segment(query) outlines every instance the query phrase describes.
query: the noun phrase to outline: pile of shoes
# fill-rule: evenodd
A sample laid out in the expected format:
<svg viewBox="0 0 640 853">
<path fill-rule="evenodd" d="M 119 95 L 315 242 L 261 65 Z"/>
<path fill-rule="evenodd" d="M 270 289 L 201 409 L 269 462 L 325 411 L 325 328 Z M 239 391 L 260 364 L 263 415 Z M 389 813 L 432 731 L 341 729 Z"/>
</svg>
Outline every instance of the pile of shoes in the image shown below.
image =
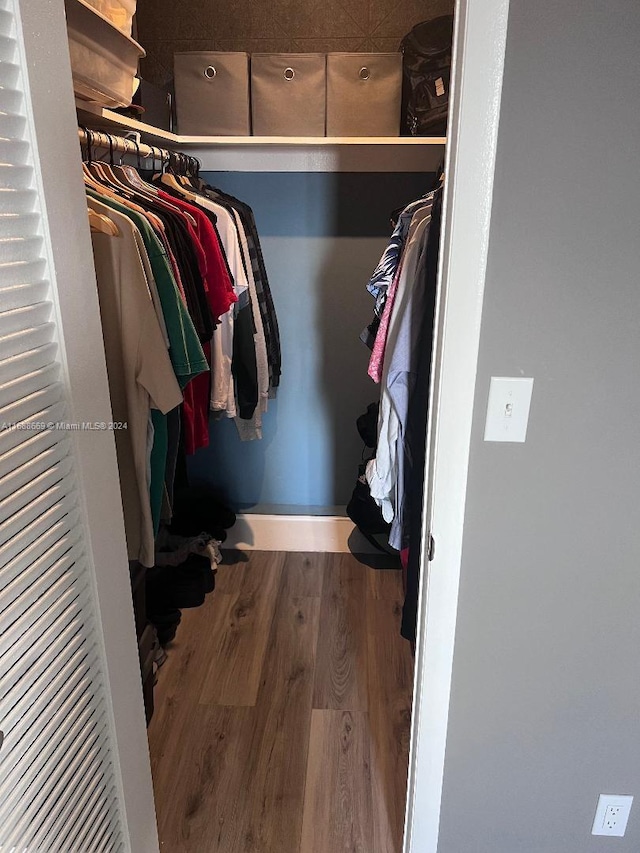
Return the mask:
<svg viewBox="0 0 640 853">
<path fill-rule="evenodd" d="M 181 610 L 202 606 L 206 596 L 214 590 L 216 569 L 221 560 L 220 546 L 226 538 L 226 530 L 235 524 L 235 514 L 204 489 L 191 489 L 175 496 L 173 518 L 170 525 L 161 529 L 157 541 L 155 566 L 146 571 L 146 606 L 147 618 L 156 628 L 160 645 L 165 646 L 174 639 L 181 617 Z"/>
</svg>

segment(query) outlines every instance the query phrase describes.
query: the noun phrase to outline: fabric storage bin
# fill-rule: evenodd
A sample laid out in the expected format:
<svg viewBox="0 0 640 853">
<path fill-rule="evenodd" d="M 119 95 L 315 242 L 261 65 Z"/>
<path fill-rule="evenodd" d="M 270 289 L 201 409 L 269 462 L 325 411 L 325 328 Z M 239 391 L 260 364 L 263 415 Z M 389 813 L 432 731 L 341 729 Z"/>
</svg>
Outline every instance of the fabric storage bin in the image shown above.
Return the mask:
<svg viewBox="0 0 640 853">
<path fill-rule="evenodd" d="M 75 94 L 80 98 L 111 108 L 126 107 L 130 105 L 138 84 L 136 76 L 139 60 L 146 54 L 139 44 L 119 30 L 106 18 L 83 0 L 65 0 L 70 57 Z"/>
<path fill-rule="evenodd" d="M 398 137 L 400 131 L 402 76 L 402 53 L 367 54 L 363 53 L 332 53 L 327 56 L 327 136 L 371 136 Z"/>
<path fill-rule="evenodd" d="M 122 32 L 129 36 L 132 34 L 132 20 L 136 10 L 136 0 L 88 0 L 89 4 L 106 18 Z"/>
<path fill-rule="evenodd" d="M 258 136 L 324 136 L 326 124 L 326 58 L 324 54 L 253 54 L 251 61 L 251 87 L 253 135 Z"/>
<path fill-rule="evenodd" d="M 174 54 L 174 78 L 178 131 L 181 135 L 230 136 L 248 136 L 250 132 L 249 89 L 249 54 L 242 52 L 222 52 L 200 51 Z"/>
</svg>

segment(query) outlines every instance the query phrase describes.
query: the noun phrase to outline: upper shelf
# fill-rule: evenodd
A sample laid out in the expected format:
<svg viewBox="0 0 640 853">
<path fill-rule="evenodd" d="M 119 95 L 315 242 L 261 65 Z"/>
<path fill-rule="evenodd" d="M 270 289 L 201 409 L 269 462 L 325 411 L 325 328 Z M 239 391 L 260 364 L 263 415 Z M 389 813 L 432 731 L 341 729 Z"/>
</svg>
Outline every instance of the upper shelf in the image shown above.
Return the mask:
<svg viewBox="0 0 640 853">
<path fill-rule="evenodd" d="M 443 159 L 446 139 L 438 137 L 233 137 L 183 136 L 159 129 L 106 109 L 102 109 L 81 101 L 77 101 L 79 122 L 93 129 L 122 134 L 127 131 L 140 133 L 143 141 L 160 147 L 180 149 L 198 158 L 204 171 L 293 172 L 434 172 Z"/>
</svg>

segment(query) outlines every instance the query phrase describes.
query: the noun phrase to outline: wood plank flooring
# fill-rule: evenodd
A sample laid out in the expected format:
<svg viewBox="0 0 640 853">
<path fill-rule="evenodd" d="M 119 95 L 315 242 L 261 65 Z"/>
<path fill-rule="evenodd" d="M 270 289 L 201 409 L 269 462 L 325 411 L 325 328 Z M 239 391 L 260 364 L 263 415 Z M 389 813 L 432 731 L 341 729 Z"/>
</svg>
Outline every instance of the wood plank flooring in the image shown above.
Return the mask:
<svg viewBox="0 0 640 853">
<path fill-rule="evenodd" d="M 399 636 L 402 593 L 400 571 L 368 568 L 351 555 L 229 552 L 218 572 L 215 591 L 201 608 L 186 611 L 156 686 L 156 707 L 149 734 L 161 850 L 172 853 L 400 853 L 402 845 L 413 669 L 409 644 Z"/>
</svg>

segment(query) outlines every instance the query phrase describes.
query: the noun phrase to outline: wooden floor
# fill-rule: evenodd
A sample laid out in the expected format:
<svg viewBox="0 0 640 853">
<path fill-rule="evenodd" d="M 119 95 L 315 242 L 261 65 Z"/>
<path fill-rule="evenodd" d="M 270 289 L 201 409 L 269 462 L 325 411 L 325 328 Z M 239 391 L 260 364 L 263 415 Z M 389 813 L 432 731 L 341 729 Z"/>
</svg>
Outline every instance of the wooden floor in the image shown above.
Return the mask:
<svg viewBox="0 0 640 853">
<path fill-rule="evenodd" d="M 402 846 L 413 668 L 409 644 L 399 636 L 402 591 L 400 571 L 370 569 L 351 555 L 239 552 L 218 570 L 216 589 L 203 607 L 183 613 L 183 620 L 156 687 L 156 709 L 149 732 L 161 848 L 169 853 L 398 853 Z"/>
</svg>

